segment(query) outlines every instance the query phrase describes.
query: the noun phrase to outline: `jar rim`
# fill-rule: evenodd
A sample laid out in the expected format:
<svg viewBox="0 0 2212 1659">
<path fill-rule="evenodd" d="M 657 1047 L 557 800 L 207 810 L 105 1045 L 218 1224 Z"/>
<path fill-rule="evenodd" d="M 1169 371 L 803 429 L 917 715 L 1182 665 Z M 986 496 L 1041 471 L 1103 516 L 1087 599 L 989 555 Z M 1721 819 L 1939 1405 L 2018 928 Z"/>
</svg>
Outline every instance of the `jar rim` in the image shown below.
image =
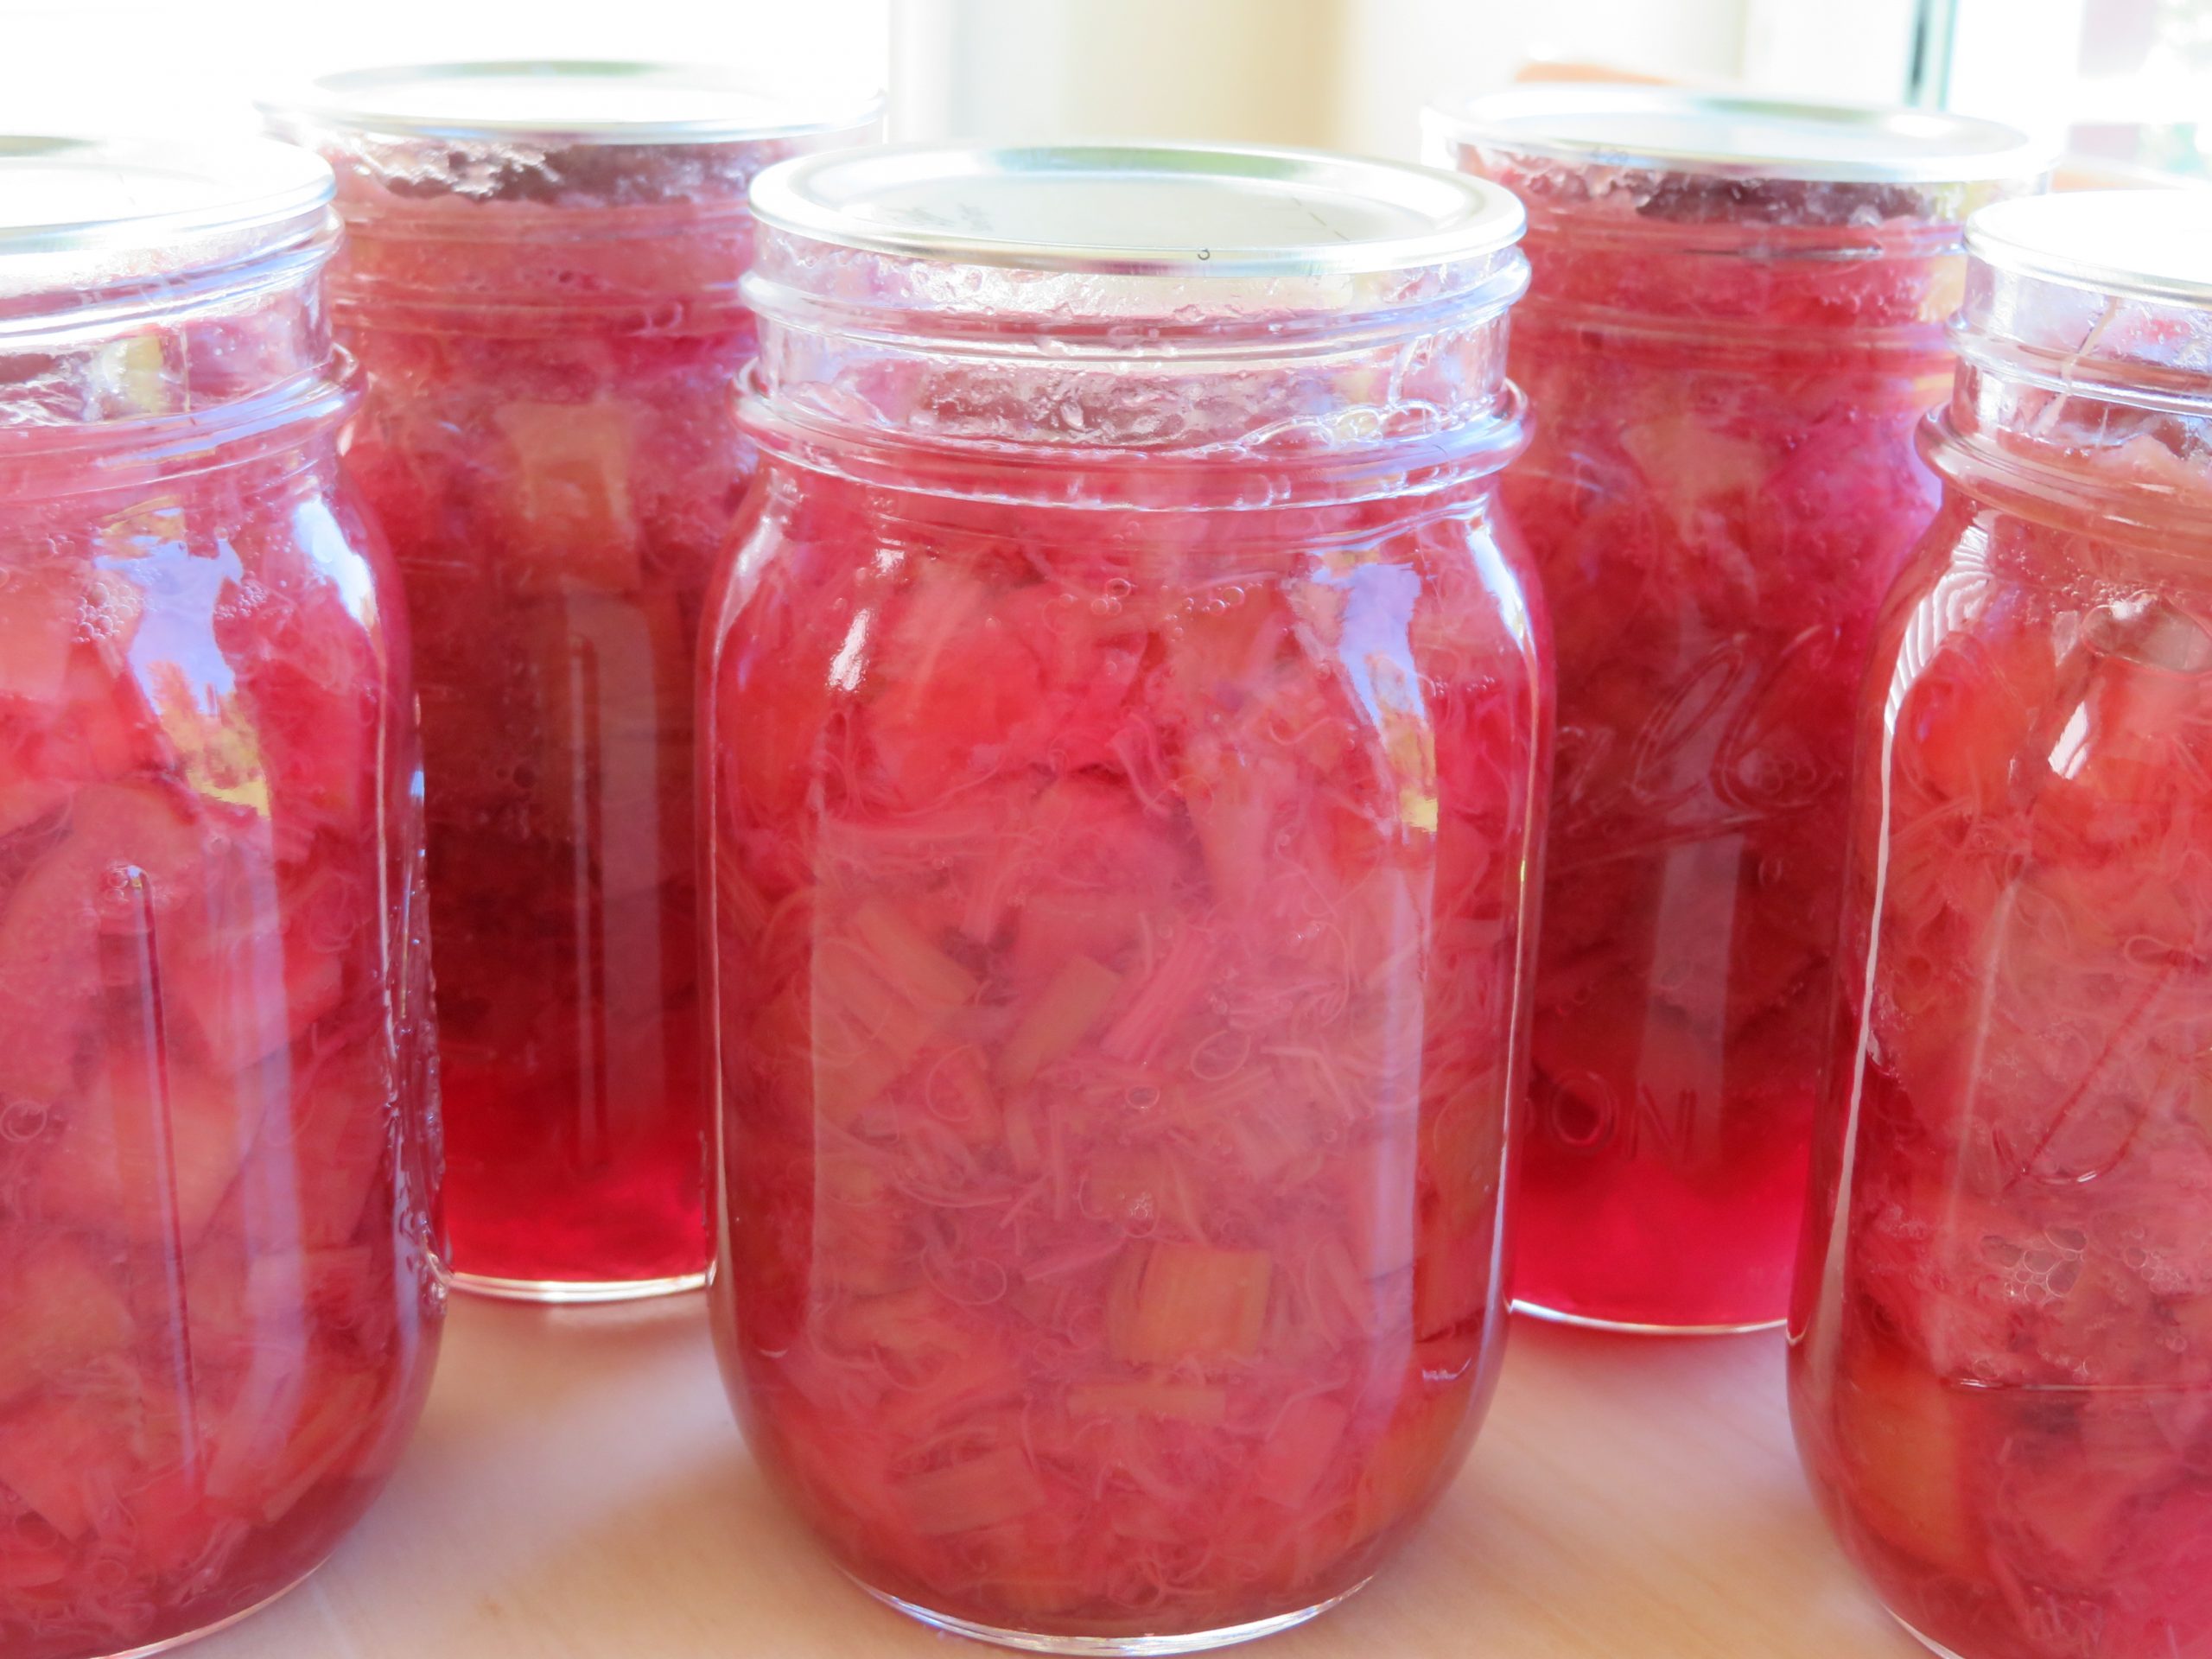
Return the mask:
<svg viewBox="0 0 2212 1659">
<path fill-rule="evenodd" d="M 1760 179 L 1797 182 L 1938 185 L 1984 183 L 2038 175 L 2055 165 L 2056 149 L 2003 123 L 1927 110 L 1852 103 L 1816 103 L 1676 87 L 1577 82 L 1527 86 L 1427 107 L 1423 118 L 1432 146 L 1479 145 L 1569 162 L 1742 180 Z"/>
<path fill-rule="evenodd" d="M 256 101 L 264 118 L 283 127 L 303 120 L 327 128 L 403 138 L 521 141 L 561 147 L 725 145 L 798 137 L 867 127 L 882 117 L 883 93 L 806 99 L 770 86 L 722 65 L 627 60 L 517 59 L 391 65 L 336 72 Z"/>
<path fill-rule="evenodd" d="M 1965 231 L 1967 252 L 1977 262 L 2005 273 L 2123 296 L 2199 308 L 2212 308 L 2212 188 L 2068 192 L 1994 204 L 1973 214 Z"/>
<path fill-rule="evenodd" d="M 1049 272 L 1236 279 L 1285 276 L 1359 275 L 1421 269 L 1500 252 L 1520 240 L 1526 216 L 1518 198 L 1491 182 L 1426 167 L 1294 149 L 1129 143 L 1001 146 L 911 143 L 823 152 L 784 162 L 761 173 L 751 189 L 756 219 L 791 238 L 861 251 L 944 264 Z"/>
<path fill-rule="evenodd" d="M 0 137 L 0 302 L 162 281 L 223 269 L 321 230 L 335 188 L 333 170 L 319 156 L 274 139 L 255 137 L 187 143 L 28 135 Z"/>
</svg>

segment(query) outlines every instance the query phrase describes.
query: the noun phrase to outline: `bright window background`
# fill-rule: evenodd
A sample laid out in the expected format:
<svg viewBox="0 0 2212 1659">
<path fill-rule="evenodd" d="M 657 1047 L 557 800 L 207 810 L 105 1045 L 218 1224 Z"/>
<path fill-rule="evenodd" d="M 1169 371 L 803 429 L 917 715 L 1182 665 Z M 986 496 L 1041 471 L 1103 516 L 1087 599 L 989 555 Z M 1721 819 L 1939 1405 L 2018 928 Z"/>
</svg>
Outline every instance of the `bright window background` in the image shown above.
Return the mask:
<svg viewBox="0 0 2212 1659">
<path fill-rule="evenodd" d="M 0 130 L 159 132 L 255 126 L 252 96 L 306 74 L 363 65 L 528 56 L 664 58 L 756 66 L 776 84 L 831 97 L 880 87 L 887 78 L 889 0 L 0 0 Z"/>
<path fill-rule="evenodd" d="M 321 68 L 500 55 L 657 57 L 731 62 L 798 93 L 836 99 L 888 84 L 899 134 L 1027 138 L 1107 136 L 1308 143 L 1410 156 L 1417 152 L 1419 106 L 1436 94 L 1489 90 L 1526 74 L 1598 70 L 1816 97 L 1936 102 L 2024 124 L 2107 163 L 2205 173 L 2212 144 L 2212 0 L 0 0 L 0 129 L 153 132 L 251 127 L 251 94 Z"/>
<path fill-rule="evenodd" d="M 2202 176 L 2212 175 L 2212 0 L 2091 0 L 2078 61 L 2080 73 L 2073 112 L 2075 146 L 2086 155 L 2124 164 L 2152 167 Z"/>
</svg>

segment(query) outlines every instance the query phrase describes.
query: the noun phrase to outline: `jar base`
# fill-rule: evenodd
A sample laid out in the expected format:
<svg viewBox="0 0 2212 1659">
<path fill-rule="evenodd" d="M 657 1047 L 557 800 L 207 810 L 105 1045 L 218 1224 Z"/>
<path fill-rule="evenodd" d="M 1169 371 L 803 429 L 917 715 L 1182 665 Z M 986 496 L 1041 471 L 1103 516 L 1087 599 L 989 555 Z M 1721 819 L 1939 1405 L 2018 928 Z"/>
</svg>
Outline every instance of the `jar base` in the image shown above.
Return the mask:
<svg viewBox="0 0 2212 1659">
<path fill-rule="evenodd" d="M 590 1305 L 632 1301 L 679 1294 L 704 1287 L 709 1275 L 703 1269 L 697 1273 L 647 1280 L 602 1281 L 531 1281 L 493 1277 L 456 1271 L 448 1275 L 452 1287 L 482 1298 L 546 1305 Z"/>
<path fill-rule="evenodd" d="M 1940 1659 L 1963 1659 L 1962 1656 L 1919 1630 L 1892 1611 L 1891 1617 L 1904 1631 Z"/>
<path fill-rule="evenodd" d="M 312 1578 L 322 1563 L 319 1562 L 264 1599 L 207 1625 L 148 1644 L 105 1654 L 100 1659 L 149 1659 L 153 1656 L 168 1653 L 220 1633 L 250 1620 L 292 1593 Z"/>
<path fill-rule="evenodd" d="M 855 1582 L 885 1605 L 933 1629 L 973 1640 L 1028 1653 L 1068 1656 L 1170 1656 L 1198 1653 L 1260 1639 L 1301 1625 L 1335 1607 L 1366 1586 L 1367 1580 L 1336 1596 L 1304 1609 L 1268 1618 L 1193 1634 L 1085 1637 L 1040 1635 L 985 1625 L 938 1612 L 875 1588 L 855 1578 Z"/>
<path fill-rule="evenodd" d="M 1610 1319 L 1549 1308 L 1540 1304 L 1516 1299 L 1511 1303 L 1511 1312 L 1550 1323 L 1616 1334 L 1666 1337 L 1696 1337 L 1739 1335 L 1780 1329 L 1787 1324 L 1785 1317 L 1745 1322 L 1705 1325 L 1676 1325 Z"/>
</svg>

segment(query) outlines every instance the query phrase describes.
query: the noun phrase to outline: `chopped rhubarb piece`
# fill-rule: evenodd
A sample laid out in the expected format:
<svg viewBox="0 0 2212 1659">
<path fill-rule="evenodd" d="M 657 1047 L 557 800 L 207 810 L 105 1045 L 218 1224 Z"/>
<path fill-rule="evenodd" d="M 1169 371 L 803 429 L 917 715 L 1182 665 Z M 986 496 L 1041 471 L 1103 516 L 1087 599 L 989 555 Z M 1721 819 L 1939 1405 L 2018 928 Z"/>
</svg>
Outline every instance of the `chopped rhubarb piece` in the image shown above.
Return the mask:
<svg viewBox="0 0 2212 1659">
<path fill-rule="evenodd" d="M 197 881 L 201 834 L 176 796 L 151 785 L 115 785 L 86 786 L 70 803 L 67 836 L 25 874 L 10 893 L 0 891 L 0 1091 L 52 1101 L 67 1089 L 100 982 L 100 938 L 105 931 L 142 932 L 181 906 Z"/>
<path fill-rule="evenodd" d="M 29 1529 L 22 1529 L 12 1535 L 0 1533 L 0 1589 L 16 1593 L 57 1589 L 66 1584 L 74 1570 L 73 1556 L 66 1549 L 45 1546 L 24 1535 Z M 26 1605 L 35 1608 L 37 1601 L 26 1596 Z"/>
<path fill-rule="evenodd" d="M 1191 1359 L 1211 1361 L 1249 1357 L 1257 1349 L 1266 1315 L 1274 1263 L 1267 1253 L 1166 1243 L 1133 1249 L 1124 1258 L 1109 1307 L 1108 1341 L 1117 1357 L 1131 1363 L 1170 1365 Z"/>
<path fill-rule="evenodd" d="M 1320 1396 L 1310 1396 L 1291 1403 L 1271 1429 L 1253 1474 L 1254 1489 L 1262 1497 L 1294 1510 L 1306 1503 L 1332 1464 L 1351 1419 L 1343 1404 Z"/>
<path fill-rule="evenodd" d="M 949 1126 L 969 1147 L 983 1147 L 997 1143 L 1002 1132 L 1002 1111 L 982 1052 L 970 1045 L 946 1049 L 933 1058 L 925 1057 L 918 1069 L 921 1080 L 918 1092 L 921 1104 L 932 1118 Z"/>
<path fill-rule="evenodd" d="M 1853 1461 L 1853 1498 L 1866 1524 L 1895 1547 L 1945 1573 L 1973 1574 L 1980 1570 L 1975 1520 L 1967 1506 L 1965 1402 L 1949 1384 L 1870 1349 L 1836 1389 L 1834 1433 Z"/>
<path fill-rule="evenodd" d="M 292 1217 L 302 1245 L 318 1249 L 340 1248 L 359 1236 L 372 1204 L 380 1193 L 404 1196 L 404 1183 L 395 1188 L 395 1155 L 409 1129 L 406 1085 L 391 1071 L 378 1043 L 332 1052 L 298 1077 L 288 1139 L 270 1145 L 269 1157 L 257 1160 L 244 1173 L 259 1204 L 272 1217 Z"/>
<path fill-rule="evenodd" d="M 962 1351 L 969 1337 L 947 1319 L 933 1294 L 923 1288 L 902 1294 L 849 1300 L 839 1308 L 836 1333 L 841 1347 L 874 1351 L 898 1370 L 913 1369 Z"/>
<path fill-rule="evenodd" d="M 821 1272 L 826 1281 L 843 1290 L 868 1296 L 898 1291 L 912 1283 L 918 1271 L 915 1245 L 904 1215 L 886 1202 L 890 1183 L 882 1170 L 858 1159 L 823 1160 L 818 1178 L 825 1202 L 817 1221 L 817 1246 L 822 1255 Z"/>
<path fill-rule="evenodd" d="M 43 1395 L 0 1420 L 0 1486 L 10 1491 L 67 1540 L 82 1539 L 113 1498 L 111 1468 L 117 1424 L 102 1419 L 98 1405 Z"/>
<path fill-rule="evenodd" d="M 35 763 L 27 735 L 19 728 L 11 730 L 9 722 L 0 719 L 0 839 L 4 839 L 53 814 L 68 800 L 73 791 L 67 781 L 46 775 Z"/>
<path fill-rule="evenodd" d="M 1096 1026 L 1121 987 L 1121 976 L 1088 957 L 1077 956 L 1063 963 L 1052 979 L 1042 986 L 1000 1051 L 998 1070 L 1001 1081 L 1014 1088 L 1027 1084 L 1042 1067 L 1068 1053 Z"/>
<path fill-rule="evenodd" d="M 899 1483 L 900 1496 L 917 1532 L 930 1537 L 970 1532 L 1015 1521 L 1047 1503 L 1048 1493 L 1025 1457 L 1014 1446 L 1003 1446 L 967 1461 L 908 1478 Z"/>
<path fill-rule="evenodd" d="M 48 709 L 48 721 L 35 746 L 38 771 L 73 783 L 118 781 L 143 769 L 164 766 L 179 758 L 164 736 L 145 691 L 126 665 L 120 669 L 102 647 L 85 645 L 72 654 L 60 701 Z"/>
<path fill-rule="evenodd" d="M 0 1259 L 7 1271 L 0 1279 L 0 1328 L 8 1337 L 0 1346 L 0 1410 L 51 1385 L 77 1367 L 121 1347 L 131 1339 L 135 1327 L 130 1311 L 110 1276 L 100 1270 L 89 1253 L 67 1241 L 29 1225 L 0 1226 Z"/>
<path fill-rule="evenodd" d="M 273 1104 L 270 1080 L 254 1072 L 219 1079 L 132 1047 L 118 1046 L 105 1055 L 89 1083 L 67 1109 L 56 1143 L 40 1166 L 30 1195 L 30 1211 L 46 1222 L 82 1232 L 120 1238 L 136 1246 L 166 1249 L 188 1246 L 200 1237 L 255 1145 Z"/>
<path fill-rule="evenodd" d="M 149 1572 L 167 1580 L 212 1564 L 228 1573 L 234 1554 L 251 1535 L 247 1525 L 235 1517 L 211 1513 L 198 1467 L 177 1467 L 151 1478 L 128 1494 L 124 1502 L 136 1551 Z"/>
<path fill-rule="evenodd" d="M 884 1425 L 896 1433 L 921 1440 L 963 1422 L 978 1412 L 1018 1402 L 1022 1391 L 1022 1378 L 1001 1354 L 983 1350 L 935 1357 L 933 1366 L 911 1382 L 903 1381 L 884 1394 L 879 1406 Z"/>
<path fill-rule="evenodd" d="M 1414 1319 L 1416 1331 L 1424 1340 L 1478 1328 L 1491 1308 L 1491 1300 L 1499 1290 L 1493 1279 L 1493 1259 L 1486 1230 L 1452 1226 L 1438 1210 L 1425 1217 L 1414 1260 Z"/>
<path fill-rule="evenodd" d="M 1225 1420 L 1228 1408 L 1227 1389 L 1216 1385 L 1149 1381 L 1108 1381 L 1079 1385 L 1069 1391 L 1067 1404 L 1071 1415 L 1148 1416 L 1216 1427 Z"/>
<path fill-rule="evenodd" d="M 1065 960 L 1085 956 L 1102 963 L 1116 959 L 1136 939 L 1141 922 L 1125 899 L 1109 892 L 1046 892 L 1026 895 L 1019 910 L 1011 965 L 1021 983 L 1038 983 L 1050 978 Z"/>
<path fill-rule="evenodd" d="M 1392 1524 L 1393 1518 L 1431 1496 L 1458 1465 L 1459 1452 L 1469 1427 L 1463 1416 L 1452 1409 L 1449 1394 L 1422 1389 L 1403 1399 L 1362 1471 L 1355 1497 L 1352 1526 L 1356 1535 L 1368 1535 Z"/>
<path fill-rule="evenodd" d="M 85 591 L 82 578 L 74 569 L 12 569 L 0 578 L 0 638 L 8 646 L 0 655 L 0 700 L 14 698 L 48 704 L 60 697 L 79 632 Z"/>
<path fill-rule="evenodd" d="M 858 1118 L 912 1063 L 938 1032 L 951 1007 L 940 1002 L 919 1007 L 892 988 L 867 954 L 854 950 L 823 953 L 815 959 L 813 1007 L 825 1038 L 816 1067 L 815 1088 L 821 1109 L 835 1122 L 849 1122 Z"/>
<path fill-rule="evenodd" d="M 1208 982 L 1212 948 L 1195 929 L 1178 936 L 1162 960 L 1103 1034 L 1098 1047 L 1108 1057 L 1142 1064 L 1150 1060 L 1170 1030 L 1199 999 Z"/>
<path fill-rule="evenodd" d="M 933 574 L 919 582 L 880 650 L 887 684 L 869 710 L 868 727 L 878 761 L 904 798 L 930 802 L 991 770 L 991 754 L 1038 714 L 1041 689 L 1036 658 L 989 602 L 991 593 L 981 583 L 956 571 Z"/>
<path fill-rule="evenodd" d="M 580 404 L 514 401 L 498 406 L 491 418 L 509 451 L 512 482 L 505 580 L 524 593 L 557 593 L 569 587 L 611 594 L 634 592 L 641 579 L 639 518 L 631 488 L 637 415 L 626 403 L 609 401 Z"/>
<path fill-rule="evenodd" d="M 1268 863 L 1268 851 L 1287 801 L 1281 798 L 1267 764 L 1240 756 L 1224 755 L 1204 742 L 1193 744 L 1183 789 L 1187 810 L 1214 888 L 1224 906 L 1241 910 L 1255 898 Z"/>
<path fill-rule="evenodd" d="M 933 1004 L 958 1004 L 972 999 L 978 988 L 976 979 L 894 912 L 878 903 L 863 906 L 854 918 L 855 931 L 869 947 L 884 977 L 912 1003 L 925 1007 Z"/>
<path fill-rule="evenodd" d="M 203 1477 L 207 1497 L 219 1504 L 246 1510 L 264 1522 L 278 1520 L 339 1462 L 349 1447 L 373 1426 L 377 1383 L 372 1377 L 353 1371 L 337 1373 L 321 1357 L 271 1349 L 259 1352 L 236 1390 L 229 1413 L 212 1430 L 213 1450 Z"/>
<path fill-rule="evenodd" d="M 215 1071 L 238 1072 L 289 1046 L 341 1003 L 345 960 L 304 925 L 284 926 L 271 916 L 268 929 L 207 942 L 201 948 L 177 953 L 177 996 L 195 1023 L 202 1049 Z"/>
</svg>

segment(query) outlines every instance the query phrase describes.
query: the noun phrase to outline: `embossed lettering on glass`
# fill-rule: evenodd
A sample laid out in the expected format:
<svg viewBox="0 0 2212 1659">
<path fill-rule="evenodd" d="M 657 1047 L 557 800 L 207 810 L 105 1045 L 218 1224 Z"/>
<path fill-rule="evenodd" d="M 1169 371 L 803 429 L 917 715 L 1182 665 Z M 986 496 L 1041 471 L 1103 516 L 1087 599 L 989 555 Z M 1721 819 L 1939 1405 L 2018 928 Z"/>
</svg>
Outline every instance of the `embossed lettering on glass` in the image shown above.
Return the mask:
<svg viewBox="0 0 2212 1659">
<path fill-rule="evenodd" d="M 1644 89 L 1573 87 L 1518 92 L 1431 117 L 1434 139 L 1458 165 L 1510 186 L 1529 204 L 1532 292 L 1515 321 L 1511 372 L 1531 398 L 1535 438 L 1504 490 L 1543 582 L 1558 637 L 1560 717 L 1522 1171 L 1516 1300 L 1532 1310 L 1594 1324 L 1648 1329 L 1730 1329 L 1778 1321 L 1785 1310 L 1827 1008 L 1853 696 L 1878 599 L 1936 507 L 1936 482 L 1912 450 L 1913 426 L 1949 382 L 1942 323 L 1960 292 L 1959 225 L 1971 207 L 2031 183 L 2038 163 L 2009 129 L 1927 114 L 1805 108 Z"/>
</svg>

